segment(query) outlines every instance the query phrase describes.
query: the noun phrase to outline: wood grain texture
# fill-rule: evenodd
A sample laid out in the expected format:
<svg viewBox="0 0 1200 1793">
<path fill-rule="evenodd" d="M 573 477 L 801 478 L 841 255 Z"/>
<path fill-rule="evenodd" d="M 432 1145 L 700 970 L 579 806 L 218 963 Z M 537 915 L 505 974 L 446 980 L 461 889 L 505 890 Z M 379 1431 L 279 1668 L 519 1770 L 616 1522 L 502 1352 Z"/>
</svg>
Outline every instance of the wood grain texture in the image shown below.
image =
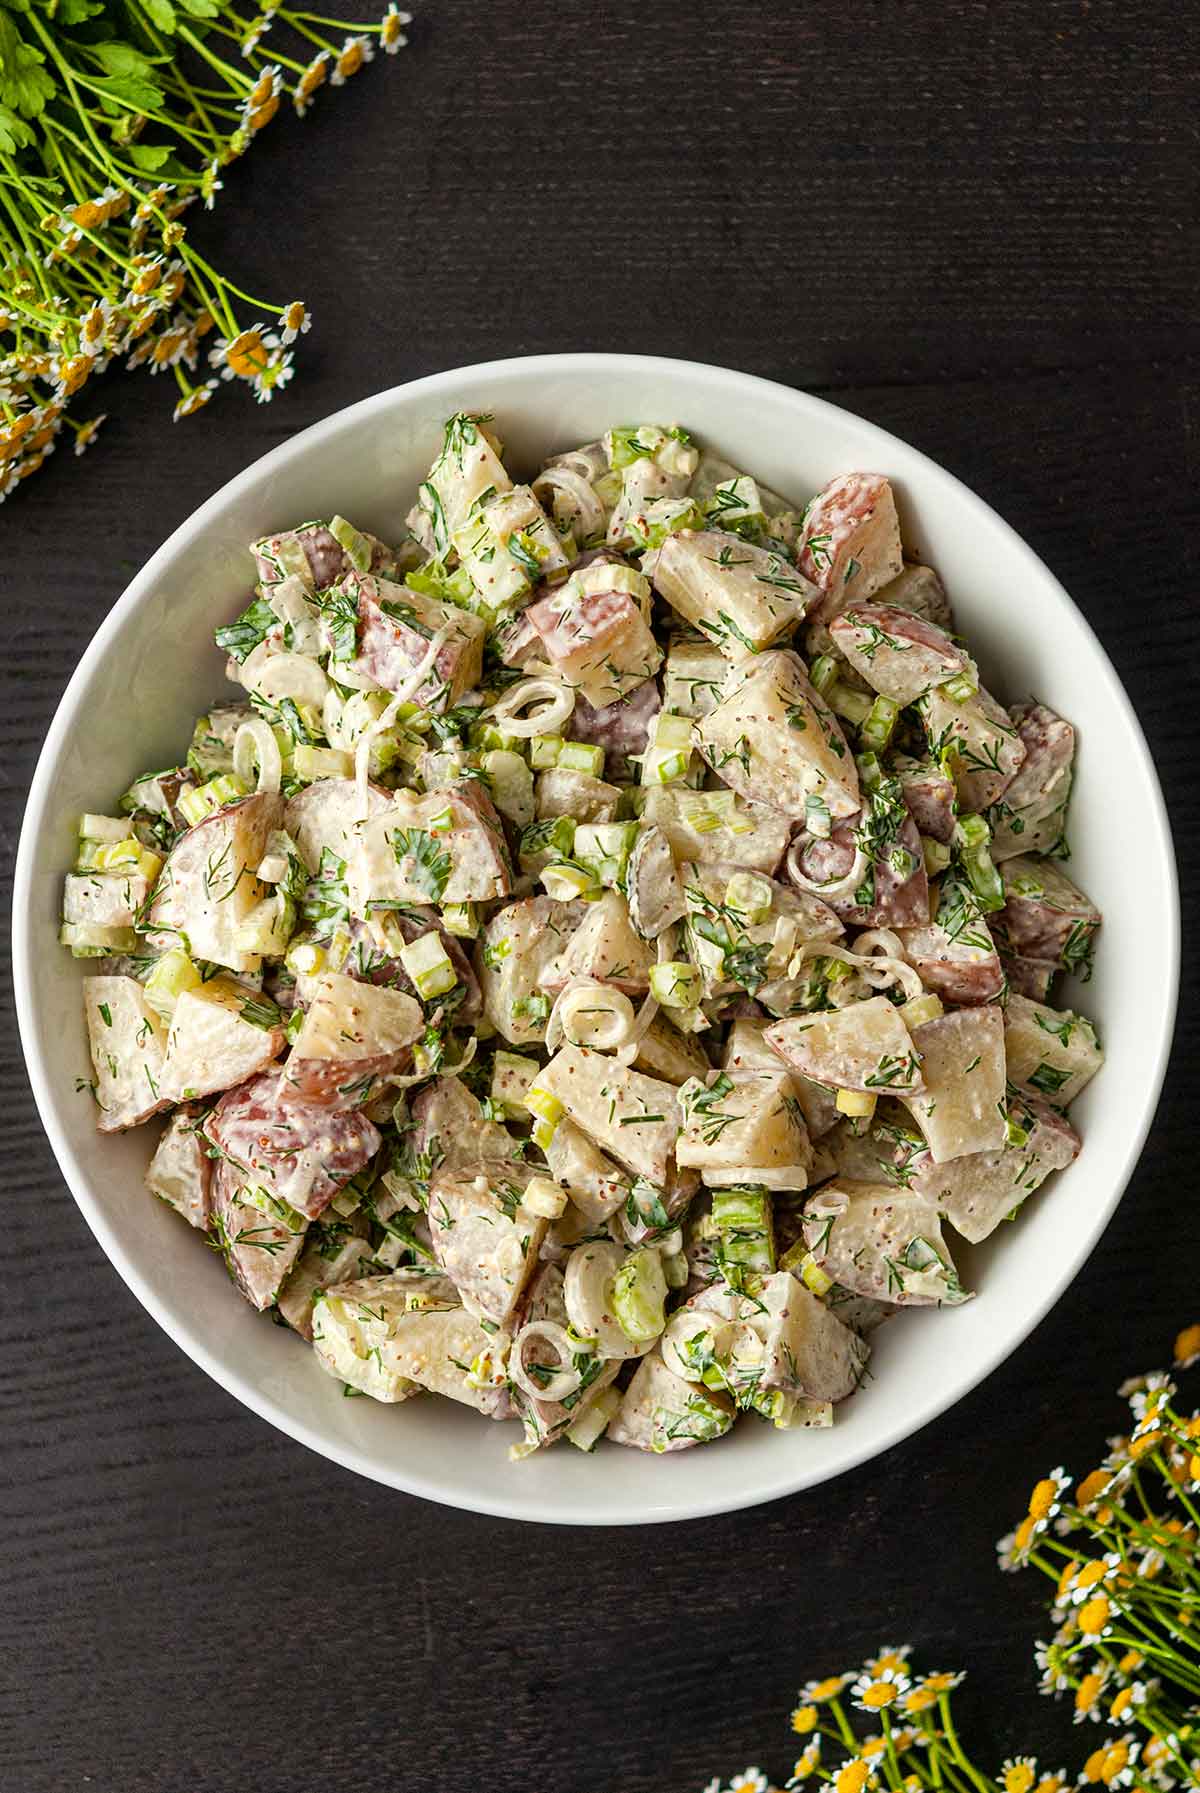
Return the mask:
<svg viewBox="0 0 1200 1793">
<path fill-rule="evenodd" d="M 1049 0 L 714 5 L 558 7 L 428 3 L 406 53 L 300 124 L 280 124 L 226 184 L 237 204 L 198 226 L 205 244 L 282 301 L 302 292 L 318 317 L 291 395 L 262 410 L 232 398 L 177 429 L 161 382 L 109 381 L 105 441 L 81 468 L 62 456 L 0 515 L 7 645 L 0 712 L 0 823 L 6 877 L 36 749 L 77 656 L 130 573 L 222 481 L 301 426 L 388 383 L 477 358 L 574 347 L 636 348 L 731 364 L 821 392 L 907 438 L 965 479 L 1017 526 L 1073 593 L 1123 674 L 1161 765 L 1190 902 L 1200 810 L 1186 755 L 1195 754 L 1198 334 L 1193 15 L 1183 9 Z M 1196 1317 L 1193 1193 L 1197 967 L 1190 953 L 1174 1065 L 1153 1136 L 1120 1211 L 1078 1282 L 1013 1360 L 953 1412 L 870 1468 L 772 1507 L 682 1528 L 620 1533 L 545 1531 L 451 1513 L 361 1482 L 272 1433 L 187 1362 L 121 1287 L 67 1196 L 33 1111 L 3 990 L 5 1276 L 0 1313 L 0 1594 L 8 1639 L 0 1685 L 0 1788 L 5 1793 L 295 1793 L 326 1781 L 391 1789 L 688 1790 L 753 1758 L 782 1771 L 791 1751 L 785 1716 L 799 1679 L 851 1663 L 877 1642 L 910 1637 L 933 1666 L 967 1665 L 966 1715 L 994 1757 L 1026 1747 L 1075 1764 L 1083 1752 L 1065 1711 L 1035 1697 L 1030 1649 L 1042 1623 L 1033 1584 L 994 1573 L 991 1542 L 1017 1515 L 1033 1472 L 1061 1460 L 1085 1470 L 1121 1416 L 1112 1389 L 1128 1371 L 1160 1362 L 1176 1325 Z"/>
</svg>

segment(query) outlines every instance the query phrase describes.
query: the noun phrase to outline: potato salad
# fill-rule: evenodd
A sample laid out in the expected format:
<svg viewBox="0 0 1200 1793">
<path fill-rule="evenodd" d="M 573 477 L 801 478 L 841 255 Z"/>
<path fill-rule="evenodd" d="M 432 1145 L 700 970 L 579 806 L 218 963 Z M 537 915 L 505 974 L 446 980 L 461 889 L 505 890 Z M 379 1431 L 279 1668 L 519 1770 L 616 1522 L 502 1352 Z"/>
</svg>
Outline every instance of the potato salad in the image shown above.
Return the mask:
<svg viewBox="0 0 1200 1793">
<path fill-rule="evenodd" d="M 213 617 L 233 692 L 201 715 L 177 765 L 138 775 L 110 813 L 82 816 L 60 938 L 80 959 L 99 1129 L 155 1126 L 147 1187 L 222 1255 L 238 1294 L 302 1339 L 346 1394 L 391 1404 L 436 1394 L 518 1427 L 515 1457 L 566 1441 L 670 1453 L 720 1439 L 744 1413 L 783 1429 L 825 1426 L 868 1376 L 872 1334 L 899 1310 L 967 1301 L 960 1241 L 983 1241 L 1081 1148 L 1067 1111 L 1102 1063 L 1095 1028 L 1056 992 L 1062 974 L 1086 981 L 1100 914 L 1066 871 L 1073 725 L 1036 701 L 1006 707 L 984 682 L 936 571 L 907 557 L 891 485 L 880 472 L 840 472 L 801 509 L 673 424 L 620 425 L 531 469 L 507 463 L 498 418 L 455 414 L 391 545 L 337 514 L 256 540 L 241 614 Z"/>
</svg>

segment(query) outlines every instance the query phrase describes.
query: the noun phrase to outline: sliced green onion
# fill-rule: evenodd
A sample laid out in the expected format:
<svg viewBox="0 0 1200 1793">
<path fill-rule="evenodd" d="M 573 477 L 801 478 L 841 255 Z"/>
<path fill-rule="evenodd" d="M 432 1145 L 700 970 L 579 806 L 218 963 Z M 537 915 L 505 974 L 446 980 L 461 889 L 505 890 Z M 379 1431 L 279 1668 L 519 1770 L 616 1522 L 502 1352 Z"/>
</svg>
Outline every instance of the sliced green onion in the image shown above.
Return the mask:
<svg viewBox="0 0 1200 1793">
<path fill-rule="evenodd" d="M 554 768 L 559 763 L 559 755 L 564 745 L 562 737 L 554 735 L 536 735 L 530 738 L 529 749 L 529 763 L 534 770 L 544 770 Z"/>
<path fill-rule="evenodd" d="M 597 778 L 602 776 L 605 764 L 605 751 L 603 747 L 574 741 L 563 742 L 558 754 L 557 769 L 581 772 Z"/>
<path fill-rule="evenodd" d="M 873 707 L 870 699 L 864 694 L 837 681 L 825 694 L 826 701 L 835 714 L 857 727 L 861 727 L 866 721 Z"/>
<path fill-rule="evenodd" d="M 649 976 L 651 993 L 656 1001 L 663 1006 L 690 1009 L 697 1007 L 703 994 L 703 978 L 697 967 L 689 961 L 667 961 L 651 967 Z"/>
<path fill-rule="evenodd" d="M 663 1331 L 666 1322 L 665 1309 L 667 1285 L 659 1252 L 652 1247 L 631 1253 L 625 1260 L 613 1279 L 610 1301 L 613 1314 L 627 1338 L 636 1344 L 653 1340 Z"/>
<path fill-rule="evenodd" d="M 474 938 L 478 936 L 480 925 L 475 904 L 469 902 L 444 905 L 441 913 L 443 925 L 448 933 L 461 938 Z"/>
<path fill-rule="evenodd" d="M 830 655 L 824 654 L 819 656 L 813 661 L 809 675 L 811 684 L 821 696 L 826 696 L 837 681 L 838 673 L 837 661 Z"/>
<path fill-rule="evenodd" d="M 894 731 L 899 714 L 899 706 L 885 697 L 877 695 L 860 730 L 860 740 L 865 747 L 876 753 L 882 753 L 887 747 Z"/>
<path fill-rule="evenodd" d="M 458 984 L 458 976 L 436 929 L 430 931 L 401 948 L 399 958 L 421 997 L 430 1000 L 446 993 Z"/>
<path fill-rule="evenodd" d="M 146 1003 L 166 1021 L 170 1021 L 179 997 L 184 993 L 201 986 L 202 976 L 183 947 L 175 946 L 156 962 L 145 981 L 144 989 Z"/>
<path fill-rule="evenodd" d="M 965 672 L 960 672 L 942 684 L 939 689 L 951 702 L 962 705 L 978 694 L 978 683 Z"/>
</svg>

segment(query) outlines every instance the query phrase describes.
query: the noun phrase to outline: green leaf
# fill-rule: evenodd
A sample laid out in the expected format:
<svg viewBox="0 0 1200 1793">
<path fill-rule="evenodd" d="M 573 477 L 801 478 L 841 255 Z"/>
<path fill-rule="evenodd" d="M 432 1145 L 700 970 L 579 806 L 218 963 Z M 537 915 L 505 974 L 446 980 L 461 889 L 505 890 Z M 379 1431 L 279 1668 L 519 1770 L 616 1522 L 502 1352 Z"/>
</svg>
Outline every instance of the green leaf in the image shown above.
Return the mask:
<svg viewBox="0 0 1200 1793">
<path fill-rule="evenodd" d="M 192 17 L 203 19 L 209 19 L 219 16 L 220 8 L 215 0 L 181 0 L 182 10 Z"/>
<path fill-rule="evenodd" d="M 0 154 L 14 154 L 19 148 L 27 146 L 36 141 L 36 136 L 32 129 L 7 106 L 0 105 Z"/>
<path fill-rule="evenodd" d="M 156 28 L 167 33 L 174 33 L 176 26 L 176 11 L 170 0 L 141 0 L 143 9 Z"/>
<path fill-rule="evenodd" d="M 46 61 L 43 53 L 23 40 L 12 18 L 7 12 L 0 10 L 0 102 L 26 119 L 36 119 L 57 90 L 55 80 L 40 66 Z"/>
<path fill-rule="evenodd" d="M 91 18 L 102 14 L 105 9 L 105 0 L 59 0 L 53 16 L 60 26 L 68 27 L 85 23 Z"/>
<path fill-rule="evenodd" d="M 130 160 L 140 169 L 147 172 L 157 172 L 169 158 L 171 152 L 168 146 L 135 144 L 129 146 L 126 152 Z"/>
<path fill-rule="evenodd" d="M 121 108 L 141 113 L 153 112 L 163 105 L 164 92 L 152 81 L 129 75 L 116 75 L 98 78 L 93 85 L 105 106 L 113 104 Z"/>
<path fill-rule="evenodd" d="M 87 46 L 91 53 L 102 66 L 107 75 L 152 79 L 152 66 L 149 60 L 132 45 L 118 41 L 104 41 Z"/>
</svg>

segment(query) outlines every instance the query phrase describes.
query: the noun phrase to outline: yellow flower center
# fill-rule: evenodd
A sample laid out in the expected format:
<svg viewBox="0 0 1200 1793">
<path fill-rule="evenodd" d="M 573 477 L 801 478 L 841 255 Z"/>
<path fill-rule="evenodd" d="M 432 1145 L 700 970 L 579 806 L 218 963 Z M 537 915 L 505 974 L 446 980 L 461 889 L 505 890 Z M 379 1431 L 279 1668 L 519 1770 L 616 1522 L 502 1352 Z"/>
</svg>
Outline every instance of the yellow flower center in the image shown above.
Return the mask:
<svg viewBox="0 0 1200 1793">
<path fill-rule="evenodd" d="M 1200 1354 L 1200 1324 L 1194 1324 L 1180 1331 L 1175 1341 L 1174 1354 L 1177 1363 Z"/>
<path fill-rule="evenodd" d="M 1005 1793 L 1028 1793 L 1034 1784 L 1035 1776 L 1030 1764 L 1017 1762 L 1013 1764 L 1004 1771 L 1003 1782 Z"/>
<path fill-rule="evenodd" d="M 1079 1572 L 1077 1579 L 1077 1584 L 1080 1589 L 1085 1590 L 1091 1588 L 1104 1579 L 1108 1572 L 1108 1566 L 1102 1561 L 1093 1560 L 1087 1564 Z"/>
<path fill-rule="evenodd" d="M 327 63 L 323 60 L 316 60 L 306 68 L 298 84 L 297 91 L 301 98 L 308 98 L 316 91 L 326 78 L 327 70 Z"/>
<path fill-rule="evenodd" d="M 810 1698 L 819 1702 L 834 1698 L 841 1690 L 844 1684 L 840 1677 L 831 1677 L 814 1684 L 810 1689 Z"/>
<path fill-rule="evenodd" d="M 258 107 L 251 112 L 248 122 L 251 130 L 256 133 L 266 126 L 272 119 L 278 110 L 280 102 L 278 94 L 272 94 L 262 106 Z"/>
<path fill-rule="evenodd" d="M 74 223 L 84 229 L 95 230 L 107 220 L 107 208 L 94 201 L 87 201 L 72 208 L 69 215 Z"/>
<path fill-rule="evenodd" d="M 1133 1699 L 1132 1689 L 1127 1687 L 1120 1690 L 1112 1702 L 1110 1709 L 1110 1715 L 1115 1721 L 1128 1711 Z"/>
<path fill-rule="evenodd" d="M 817 1707 L 810 1705 L 805 1705 L 794 1710 L 792 1714 L 792 1727 L 795 1732 L 802 1735 L 810 1733 L 815 1729 L 818 1719 Z"/>
<path fill-rule="evenodd" d="M 59 379 L 65 393 L 69 396 L 79 390 L 88 379 L 92 370 L 92 359 L 85 354 L 67 359 L 59 363 Z"/>
<path fill-rule="evenodd" d="M 907 1712 L 915 1713 L 927 1710 L 936 1704 L 937 1692 L 926 1683 L 911 1690 L 904 1698 L 904 1707 Z"/>
<path fill-rule="evenodd" d="M 267 365 L 268 359 L 267 351 L 260 333 L 254 329 L 243 332 L 229 344 L 226 354 L 226 362 L 237 378 L 253 379 L 260 375 Z"/>
<path fill-rule="evenodd" d="M 1158 1430 L 1152 1430 L 1133 1440 L 1130 1445 L 1130 1454 L 1133 1459 L 1138 1460 L 1156 1450 L 1161 1444 L 1163 1440 L 1163 1434 Z"/>
<path fill-rule="evenodd" d="M 847 1763 L 839 1771 L 834 1782 L 836 1793 L 863 1793 L 870 1778 L 870 1770 L 868 1764 L 860 1760 Z"/>
<path fill-rule="evenodd" d="M 1083 1677 L 1076 1692 L 1075 1705 L 1078 1711 L 1084 1712 L 1090 1709 L 1102 1691 L 1102 1678 L 1097 1672 L 1091 1672 Z"/>
<path fill-rule="evenodd" d="M 1101 1634 L 1108 1623 L 1111 1613 L 1110 1601 L 1101 1593 L 1085 1603 L 1079 1611 L 1079 1623 L 1081 1632 L 1086 1636 L 1097 1636 Z"/>
<path fill-rule="evenodd" d="M 869 1710 L 881 1710 L 893 1703 L 897 1696 L 898 1690 L 894 1683 L 880 1681 L 872 1683 L 865 1688 L 861 1696 L 862 1705 Z"/>
<path fill-rule="evenodd" d="M 1028 1512 L 1035 1519 L 1042 1519 L 1048 1516 L 1056 1498 L 1057 1490 L 1055 1482 L 1045 1477 L 1035 1485 L 1029 1501 Z"/>
<path fill-rule="evenodd" d="M 1081 1508 L 1089 1505 L 1099 1497 L 1107 1488 L 1110 1478 L 1109 1473 L 1101 1468 L 1089 1473 L 1079 1484 L 1076 1494 L 1077 1503 Z"/>
<path fill-rule="evenodd" d="M 339 56 L 337 62 L 337 70 L 345 79 L 360 71 L 364 61 L 362 46 L 356 43 L 347 47 Z"/>
</svg>

